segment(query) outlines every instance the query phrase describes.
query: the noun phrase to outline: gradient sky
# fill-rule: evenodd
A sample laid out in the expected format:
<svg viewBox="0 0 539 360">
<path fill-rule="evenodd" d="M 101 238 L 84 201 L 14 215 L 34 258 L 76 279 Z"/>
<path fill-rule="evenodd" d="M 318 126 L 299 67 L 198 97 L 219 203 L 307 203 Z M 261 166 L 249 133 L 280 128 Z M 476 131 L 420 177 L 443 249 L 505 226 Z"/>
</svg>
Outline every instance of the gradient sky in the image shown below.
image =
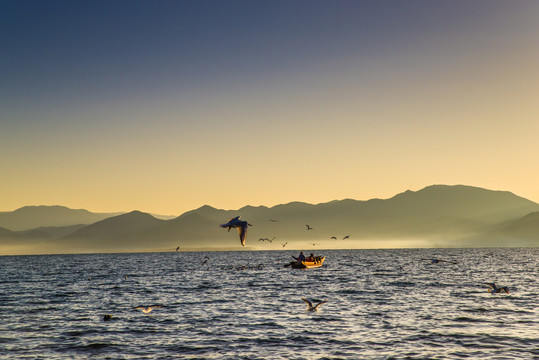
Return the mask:
<svg viewBox="0 0 539 360">
<path fill-rule="evenodd" d="M 539 203 L 539 1 L 456 0 L 448 1 L 100 1 L 0 1 L 0 211 L 11 211 L 26 205 L 59 205 L 99 212 L 140 210 L 153 213 L 177 215 L 205 204 L 231 210 L 247 205 L 273 205 L 295 201 L 317 203 L 346 198 L 362 200 L 390 197 L 407 189 L 416 190 L 432 184 L 462 184 L 509 191 Z"/>
</svg>

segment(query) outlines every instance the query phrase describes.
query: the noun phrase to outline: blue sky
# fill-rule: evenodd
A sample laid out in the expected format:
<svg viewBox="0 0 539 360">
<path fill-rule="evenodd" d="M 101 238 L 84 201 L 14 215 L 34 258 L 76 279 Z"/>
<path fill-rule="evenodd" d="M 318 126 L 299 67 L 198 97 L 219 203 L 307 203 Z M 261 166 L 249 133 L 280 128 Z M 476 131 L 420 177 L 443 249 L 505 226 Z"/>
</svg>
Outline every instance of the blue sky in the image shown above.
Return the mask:
<svg viewBox="0 0 539 360">
<path fill-rule="evenodd" d="M 25 205 L 56 204 L 99 211 L 140 210 L 175 214 L 206 204 L 230 209 L 246 205 L 271 205 L 291 201 L 321 202 L 341 198 L 386 197 L 407 189 L 416 189 L 435 183 L 459 183 L 511 191 L 539 202 L 538 171 L 533 167 L 538 125 L 537 119 L 539 2 L 521 1 L 37 1 L 0 1 L 1 80 L 0 93 L 0 158 L 6 170 L 2 186 L 3 212 Z M 227 190 L 238 187 L 244 195 L 240 198 Z"/>
</svg>

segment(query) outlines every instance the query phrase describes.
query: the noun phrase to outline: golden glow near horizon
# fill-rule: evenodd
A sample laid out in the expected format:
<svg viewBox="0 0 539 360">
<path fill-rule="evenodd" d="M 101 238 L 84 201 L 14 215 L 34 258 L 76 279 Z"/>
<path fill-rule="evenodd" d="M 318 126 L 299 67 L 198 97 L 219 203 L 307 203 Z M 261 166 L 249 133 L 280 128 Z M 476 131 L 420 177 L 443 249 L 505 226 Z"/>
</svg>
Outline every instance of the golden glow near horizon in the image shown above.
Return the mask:
<svg viewBox="0 0 539 360">
<path fill-rule="evenodd" d="M 439 35 L 421 34 L 414 40 L 371 55 L 360 51 L 289 66 L 285 69 L 248 77 L 212 79 L 189 90 L 171 88 L 157 93 L 135 92 L 72 103 L 66 100 L 59 106 L 29 104 L 18 111 L 4 112 L 0 145 L 2 165 L 0 211 L 11 211 L 26 205 L 61 205 L 98 212 L 139 210 L 152 213 L 177 215 L 206 204 L 219 208 L 236 209 L 246 205 L 273 205 L 295 201 L 317 203 L 346 198 L 362 200 L 390 197 L 407 189 L 416 190 L 432 184 L 462 184 L 509 191 L 539 203 L 539 171 L 536 166 L 539 149 L 539 91 L 538 6 L 530 4 L 520 12 L 504 14 L 484 26 L 465 24 L 462 31 Z"/>
</svg>

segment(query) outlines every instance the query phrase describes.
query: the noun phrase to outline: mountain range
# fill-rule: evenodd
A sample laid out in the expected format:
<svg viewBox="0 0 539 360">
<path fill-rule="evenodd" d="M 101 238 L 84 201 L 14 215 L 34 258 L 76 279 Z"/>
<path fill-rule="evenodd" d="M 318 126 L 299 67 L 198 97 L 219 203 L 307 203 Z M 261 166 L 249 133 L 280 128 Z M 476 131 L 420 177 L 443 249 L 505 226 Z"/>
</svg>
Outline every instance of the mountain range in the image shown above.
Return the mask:
<svg viewBox="0 0 539 360">
<path fill-rule="evenodd" d="M 539 204 L 505 191 L 496 191 L 461 185 L 433 185 L 417 191 L 406 191 L 388 199 L 373 199 L 366 201 L 347 199 L 318 204 L 295 202 L 270 207 L 260 206 L 247 206 L 237 210 L 217 209 L 207 205 L 171 219 L 161 218 L 138 211 L 120 214 L 99 214 L 57 206 L 25 207 L 12 212 L 0 213 L 0 254 L 159 251 L 172 251 L 179 246 L 181 250 L 222 250 L 356 248 L 421 247 L 539 246 Z M 228 231 L 218 226 L 236 215 L 254 225 L 248 228 L 246 248 L 241 247 L 237 230 Z M 273 241 L 259 241 L 262 237 Z"/>
</svg>

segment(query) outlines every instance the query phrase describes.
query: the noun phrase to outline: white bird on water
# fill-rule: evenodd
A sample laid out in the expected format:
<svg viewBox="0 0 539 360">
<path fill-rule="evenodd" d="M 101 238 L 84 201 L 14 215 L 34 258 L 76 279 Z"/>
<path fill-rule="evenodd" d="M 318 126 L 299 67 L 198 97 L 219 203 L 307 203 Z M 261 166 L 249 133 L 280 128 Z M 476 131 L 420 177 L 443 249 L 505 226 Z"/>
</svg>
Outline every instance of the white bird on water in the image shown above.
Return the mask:
<svg viewBox="0 0 539 360">
<path fill-rule="evenodd" d="M 304 297 L 302 297 L 302 299 L 307 305 L 307 310 L 310 311 L 318 311 L 318 307 L 323 304 L 329 301 L 327 300 L 325 300 L 320 302 L 313 306 L 313 303 Z"/>
<path fill-rule="evenodd" d="M 228 232 L 232 228 L 237 228 L 239 232 L 240 241 L 242 246 L 245 246 L 245 242 L 247 227 L 252 225 L 246 221 L 239 220 L 240 216 L 238 216 L 231 219 L 226 223 L 224 224 L 219 225 L 224 228 L 228 228 Z"/>
<path fill-rule="evenodd" d="M 133 308 L 139 310 L 140 310 L 144 313 L 148 313 L 152 311 L 155 308 L 160 308 L 163 306 L 159 305 L 156 305 L 152 306 L 140 306 Z"/>
</svg>

